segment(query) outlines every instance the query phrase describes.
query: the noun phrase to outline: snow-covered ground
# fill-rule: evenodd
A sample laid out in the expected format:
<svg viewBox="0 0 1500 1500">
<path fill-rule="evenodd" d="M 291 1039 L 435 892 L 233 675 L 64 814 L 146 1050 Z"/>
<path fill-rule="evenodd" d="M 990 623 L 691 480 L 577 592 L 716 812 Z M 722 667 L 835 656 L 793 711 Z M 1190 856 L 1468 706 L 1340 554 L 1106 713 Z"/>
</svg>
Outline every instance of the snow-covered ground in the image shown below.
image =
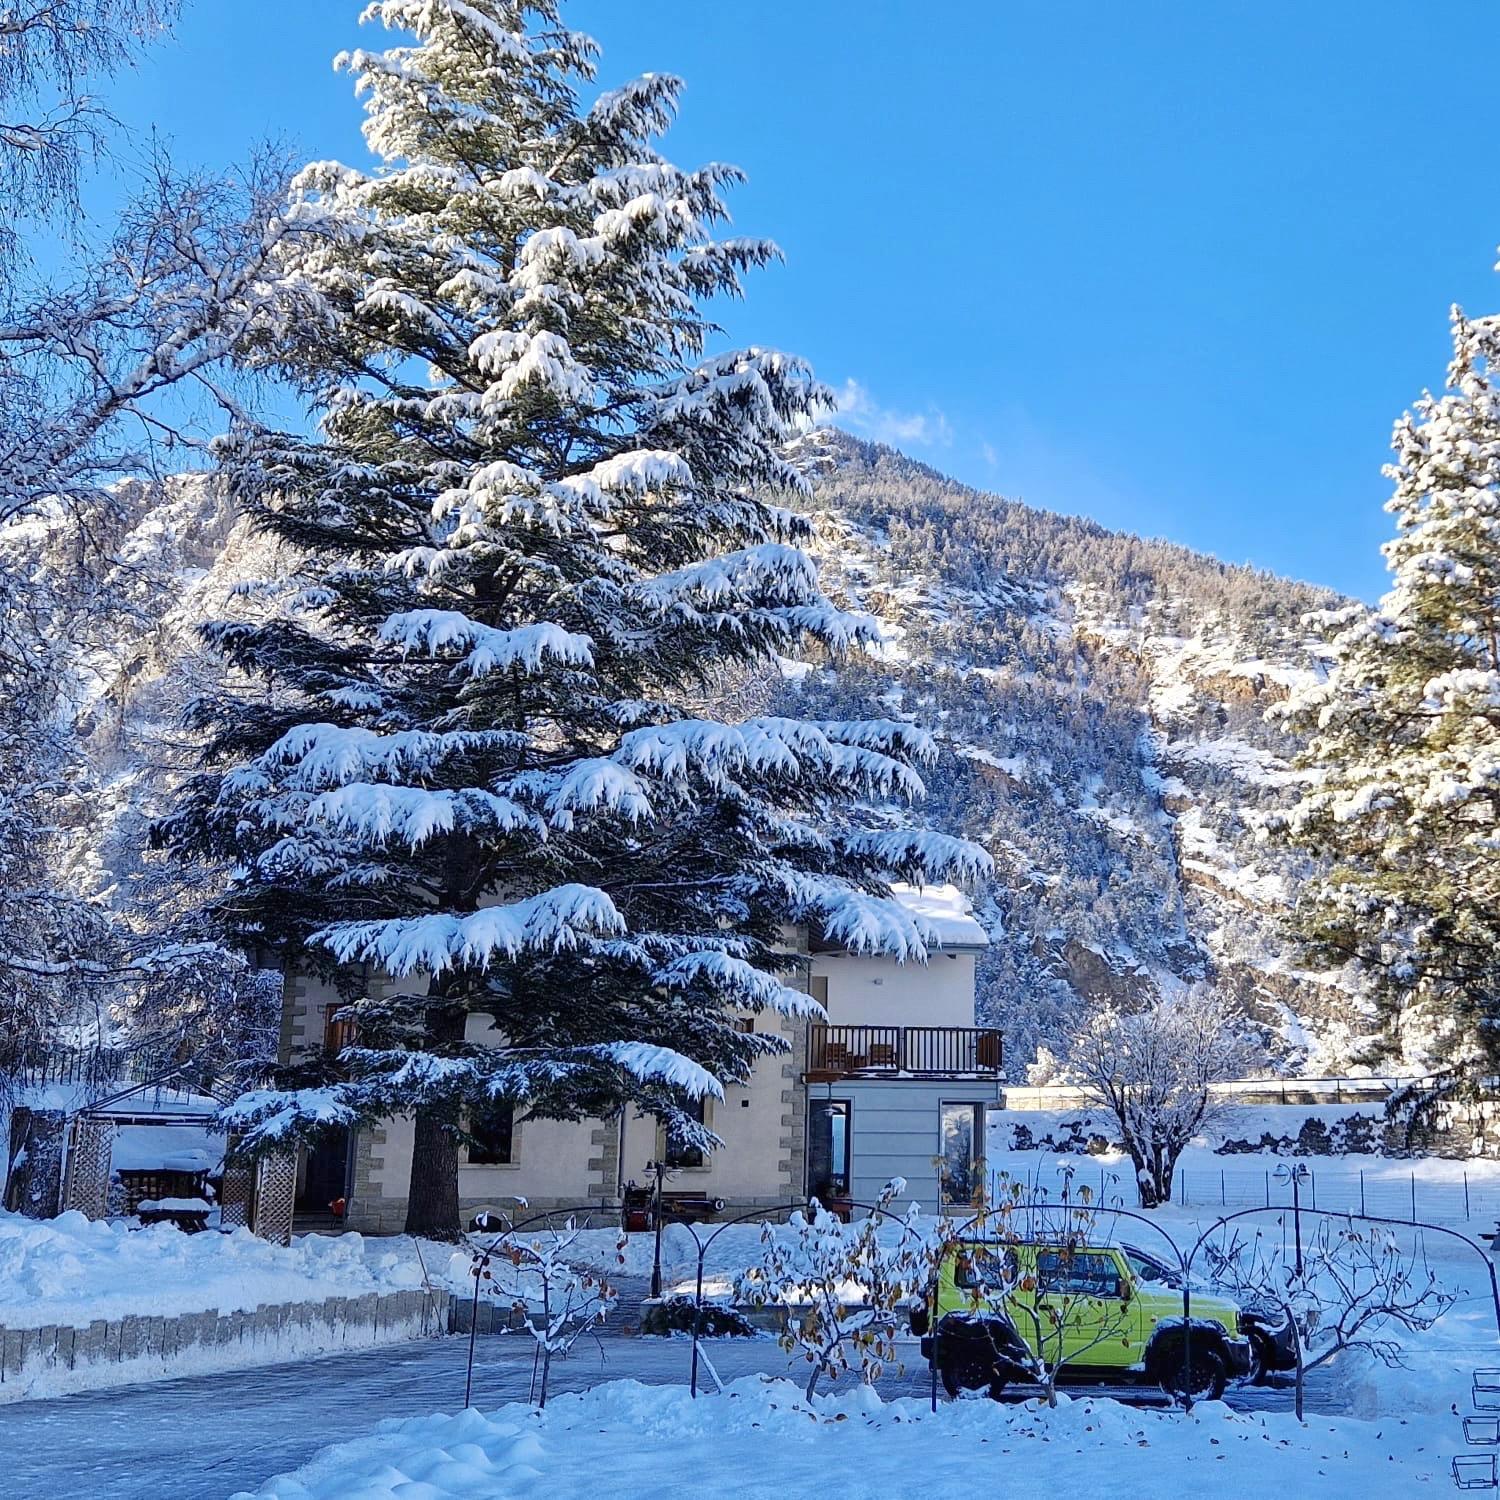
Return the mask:
<svg viewBox="0 0 1500 1500">
<path fill-rule="evenodd" d="M 925 1500 L 970 1500 L 983 1493 L 1085 1494 L 1093 1500 L 1166 1494 L 1185 1497 L 1270 1493 L 1298 1496 L 1396 1496 L 1427 1493 L 1446 1467 L 1446 1448 L 1433 1420 L 1396 1418 L 1378 1423 L 1346 1418 L 1315 1418 L 1300 1426 L 1290 1414 L 1236 1413 L 1220 1403 L 1203 1406 L 1191 1415 L 1135 1409 L 1107 1399 L 1063 1397 L 1057 1410 L 976 1400 L 940 1404 L 935 1414 L 917 1399 L 883 1402 L 874 1391 L 859 1388 L 806 1405 L 791 1382 L 751 1378 L 734 1382 L 725 1393 L 692 1401 L 685 1390 L 616 1381 L 554 1400 L 543 1413 L 515 1403 L 488 1414 L 473 1410 L 381 1424 L 369 1437 L 328 1449 L 310 1464 L 253 1492 L 264 1500 L 392 1500 L 537 1496 L 563 1500 L 607 1494 L 620 1500 L 730 1492 L 743 1497 L 920 1495 Z"/>
<path fill-rule="evenodd" d="M 167 1224 L 129 1230 L 123 1224 L 89 1220 L 75 1211 L 44 1222 L 0 1211 L 0 1326 L 19 1329 L 57 1325 L 87 1326 L 91 1320 L 134 1315 L 164 1316 L 217 1309 L 220 1313 L 253 1310 L 256 1306 L 421 1287 L 421 1266 L 408 1247 L 386 1246 L 357 1235 L 300 1237 L 287 1249 L 240 1231 L 188 1235 Z"/>
</svg>

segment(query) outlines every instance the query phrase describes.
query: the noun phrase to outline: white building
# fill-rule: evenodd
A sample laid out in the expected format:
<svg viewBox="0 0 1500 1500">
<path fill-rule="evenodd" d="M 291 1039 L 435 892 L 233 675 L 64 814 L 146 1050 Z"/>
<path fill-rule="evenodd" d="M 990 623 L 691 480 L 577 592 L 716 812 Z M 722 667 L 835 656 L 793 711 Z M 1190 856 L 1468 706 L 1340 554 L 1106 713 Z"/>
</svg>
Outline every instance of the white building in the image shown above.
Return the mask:
<svg viewBox="0 0 1500 1500">
<path fill-rule="evenodd" d="M 743 1024 L 778 1028 L 791 1044 L 789 1054 L 761 1059 L 747 1084 L 727 1086 L 724 1099 L 705 1101 L 705 1121 L 726 1143 L 708 1158 L 671 1158 L 656 1120 L 627 1110 L 611 1118 L 559 1123 L 506 1110 L 470 1127 L 484 1144 L 463 1154 L 458 1183 L 464 1215 L 521 1196 L 535 1209 L 583 1205 L 617 1208 L 629 1182 L 645 1183 L 647 1162 L 666 1158 L 674 1170 L 666 1191 L 688 1199 L 724 1201 L 727 1212 L 817 1196 L 868 1202 L 893 1175 L 907 1178 L 909 1196 L 931 1207 L 941 1195 L 967 1202 L 983 1137 L 984 1110 L 999 1103 L 1001 1034 L 975 1025 L 975 964 L 988 938 L 953 887 L 896 888 L 900 899 L 932 923 L 942 943 L 923 964 L 856 956 L 799 942 L 801 982 L 825 1007 L 828 1021 L 814 1023 L 762 1013 Z M 299 1221 L 309 1227 L 329 1217 L 329 1204 L 344 1199 L 348 1227 L 368 1232 L 398 1232 L 404 1224 L 412 1154 L 411 1119 L 393 1118 L 372 1128 L 342 1132 L 302 1156 L 298 1181 Z M 330 985 L 300 976 L 287 982 L 280 1059 L 285 1064 L 346 1040 L 333 1016 L 341 1002 Z M 472 1017 L 470 1038 L 483 1041 L 487 1021 Z"/>
</svg>

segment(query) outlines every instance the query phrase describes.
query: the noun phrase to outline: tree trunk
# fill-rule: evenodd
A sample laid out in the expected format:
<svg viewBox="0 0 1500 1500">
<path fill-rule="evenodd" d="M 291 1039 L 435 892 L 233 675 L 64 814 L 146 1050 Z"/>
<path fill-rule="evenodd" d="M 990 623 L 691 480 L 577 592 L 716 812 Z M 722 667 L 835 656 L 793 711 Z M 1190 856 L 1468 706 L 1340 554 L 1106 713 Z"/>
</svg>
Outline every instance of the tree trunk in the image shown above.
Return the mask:
<svg viewBox="0 0 1500 1500">
<path fill-rule="evenodd" d="M 443 1241 L 455 1241 L 462 1237 L 458 1188 L 458 1142 L 451 1130 L 455 1120 L 446 1110 L 420 1107 L 415 1111 L 413 1152 L 405 1233 Z M 426 1042 L 429 1049 L 442 1053 L 463 1040 L 467 1017 L 464 1008 L 447 997 L 452 975 L 435 976 L 428 985 L 432 1007 L 426 1016 Z"/>
<path fill-rule="evenodd" d="M 461 1236 L 458 1184 L 458 1145 L 444 1114 L 420 1107 L 415 1114 L 412 1164 L 405 1233 L 442 1241 L 457 1241 Z"/>
</svg>

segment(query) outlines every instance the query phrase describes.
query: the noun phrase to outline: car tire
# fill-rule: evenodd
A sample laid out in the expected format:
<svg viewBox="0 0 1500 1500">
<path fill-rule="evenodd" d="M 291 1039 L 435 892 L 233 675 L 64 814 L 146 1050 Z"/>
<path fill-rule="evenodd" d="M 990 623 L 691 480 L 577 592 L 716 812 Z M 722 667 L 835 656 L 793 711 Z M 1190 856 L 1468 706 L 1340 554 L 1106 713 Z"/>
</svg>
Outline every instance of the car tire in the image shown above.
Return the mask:
<svg viewBox="0 0 1500 1500">
<path fill-rule="evenodd" d="M 1191 1366 L 1184 1345 L 1179 1343 L 1167 1354 L 1161 1369 L 1159 1383 L 1164 1393 L 1176 1400 L 1186 1395 L 1195 1400 L 1217 1400 L 1222 1397 L 1227 1381 L 1224 1361 L 1212 1349 L 1202 1347 L 1201 1339 L 1191 1348 Z"/>
<path fill-rule="evenodd" d="M 996 1382 L 992 1381 L 988 1372 L 955 1364 L 943 1363 L 938 1366 L 938 1375 L 944 1390 L 950 1399 L 958 1399 L 965 1390 L 989 1390 L 993 1393 Z"/>
</svg>

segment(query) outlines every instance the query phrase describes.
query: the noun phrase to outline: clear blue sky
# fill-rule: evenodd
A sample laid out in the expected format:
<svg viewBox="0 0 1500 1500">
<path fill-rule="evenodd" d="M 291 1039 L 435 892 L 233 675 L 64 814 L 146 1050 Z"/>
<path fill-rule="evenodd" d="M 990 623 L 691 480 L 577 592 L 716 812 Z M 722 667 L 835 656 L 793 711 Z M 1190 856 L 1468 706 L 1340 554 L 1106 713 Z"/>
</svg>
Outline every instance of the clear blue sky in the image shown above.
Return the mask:
<svg viewBox="0 0 1500 1500">
<path fill-rule="evenodd" d="M 754 280 L 748 302 L 725 313 L 732 337 L 799 351 L 852 399 L 845 422 L 981 487 L 1373 597 L 1383 588 L 1383 463 L 1392 420 L 1445 369 L 1447 305 L 1500 310 L 1500 150 L 1492 102 L 1500 4 L 1485 0 L 1417 6 L 1395 0 L 1089 0 L 942 0 L 765 0 L 757 5 L 678 0 L 575 0 L 566 18 L 601 41 L 603 85 L 647 69 L 682 74 L 689 88 L 669 149 L 678 161 L 733 160 L 751 174 L 734 201 L 738 227 L 777 238 L 789 263 Z M 110 95 L 117 112 L 133 126 L 158 125 L 181 158 L 217 166 L 271 135 L 309 156 L 365 161 L 349 80 L 328 65 L 338 47 L 379 44 L 380 30 L 354 24 L 363 0 L 189 0 L 179 33 Z"/>
</svg>

